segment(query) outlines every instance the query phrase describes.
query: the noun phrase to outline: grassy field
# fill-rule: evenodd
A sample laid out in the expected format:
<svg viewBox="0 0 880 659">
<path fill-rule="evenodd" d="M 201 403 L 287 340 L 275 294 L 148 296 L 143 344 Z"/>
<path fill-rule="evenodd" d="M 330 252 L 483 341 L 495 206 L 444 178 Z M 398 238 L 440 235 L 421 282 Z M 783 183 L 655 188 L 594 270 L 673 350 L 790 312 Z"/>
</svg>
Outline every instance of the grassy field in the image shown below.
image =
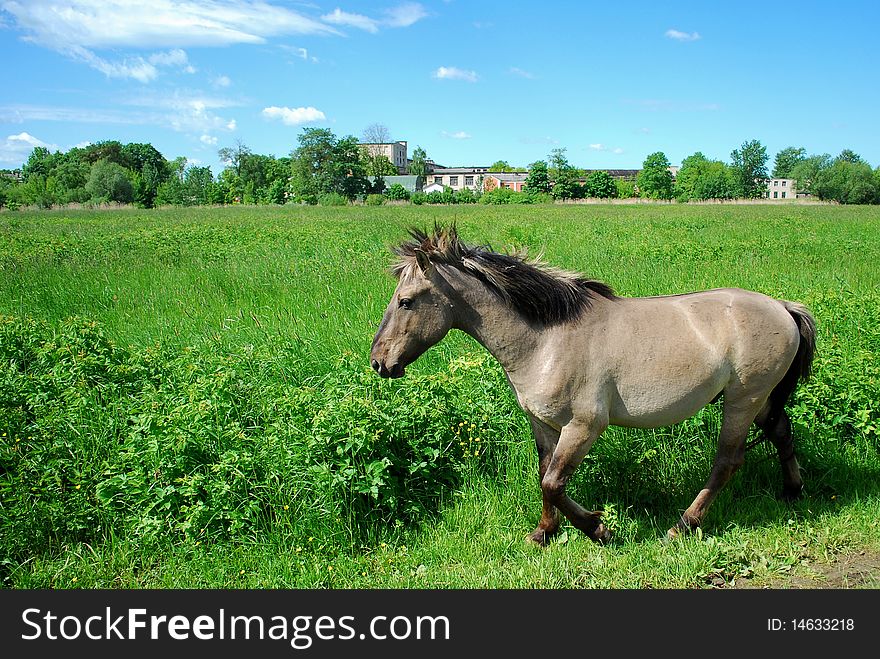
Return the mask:
<svg viewBox="0 0 880 659">
<path fill-rule="evenodd" d="M 0 584 L 8 588 L 119 587 L 695 588 L 747 584 L 823 583 L 810 577 L 842 556 L 876 556 L 880 548 L 880 211 L 877 207 L 616 205 L 474 207 L 247 208 L 0 213 Z M 523 543 L 540 515 L 537 461 L 528 428 L 498 366 L 474 341 L 456 332 L 421 358 L 401 381 L 382 381 L 368 368 L 369 345 L 394 284 L 387 272 L 390 245 L 404 238 L 407 227 L 454 222 L 466 241 L 543 252 L 546 261 L 609 282 L 621 296 L 654 295 L 725 286 L 748 288 L 808 304 L 818 320 L 819 340 L 813 380 L 799 389 L 790 406 L 807 493 L 794 505 L 780 502 L 781 474 L 770 446 L 759 444 L 713 506 L 700 534 L 668 544 L 660 539 L 700 488 L 709 472 L 720 416 L 713 405 L 680 426 L 649 431 L 610 429 L 599 439 L 569 489 L 588 508 L 604 508 L 615 540 L 597 547 L 569 525 L 546 551 Z M 879 587 L 876 575 L 846 586 Z"/>
</svg>

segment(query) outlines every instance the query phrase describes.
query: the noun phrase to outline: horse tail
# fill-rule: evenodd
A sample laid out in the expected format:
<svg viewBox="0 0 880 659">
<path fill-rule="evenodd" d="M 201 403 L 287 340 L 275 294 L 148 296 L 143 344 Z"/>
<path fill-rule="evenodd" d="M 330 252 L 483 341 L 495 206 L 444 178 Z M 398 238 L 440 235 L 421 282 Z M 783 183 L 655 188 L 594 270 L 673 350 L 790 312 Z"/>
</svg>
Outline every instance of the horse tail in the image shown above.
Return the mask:
<svg viewBox="0 0 880 659">
<path fill-rule="evenodd" d="M 786 374 L 773 390 L 770 395 L 772 414 L 781 411 L 800 381 L 805 381 L 810 377 L 816 346 L 816 325 L 814 317 L 804 305 L 794 302 L 782 300 L 780 301 L 792 317 L 797 325 L 799 330 L 800 338 L 796 354 Z"/>
</svg>

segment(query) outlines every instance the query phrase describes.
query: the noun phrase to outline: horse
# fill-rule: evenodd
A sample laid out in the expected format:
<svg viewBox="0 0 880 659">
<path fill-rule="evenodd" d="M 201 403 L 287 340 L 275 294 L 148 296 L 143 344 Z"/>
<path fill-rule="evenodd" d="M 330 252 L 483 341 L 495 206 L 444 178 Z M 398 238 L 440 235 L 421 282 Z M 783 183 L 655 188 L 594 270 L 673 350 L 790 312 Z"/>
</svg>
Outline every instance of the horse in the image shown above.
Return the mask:
<svg viewBox="0 0 880 659">
<path fill-rule="evenodd" d="M 524 253 L 505 254 L 461 241 L 455 226 L 435 226 L 432 234 L 413 227 L 408 239 L 392 249 L 396 259 L 390 270 L 398 282 L 371 345 L 370 366 L 383 378 L 402 378 L 405 368 L 454 328 L 468 333 L 501 364 L 518 403 L 528 417 L 538 454 L 542 509 L 539 525 L 526 539 L 544 547 L 559 529 L 562 515 L 594 541 L 605 543 L 611 538 L 599 511 L 587 511 L 567 495 L 565 486 L 600 434 L 610 425 L 652 429 L 681 422 L 722 397 L 722 420 L 713 467 L 703 488 L 667 534 L 669 540 L 699 528 L 712 501 L 744 461 L 748 434 L 753 422 L 775 446 L 783 477 L 782 497 L 791 501 L 801 495 L 803 483 L 794 450 L 790 419 L 783 407 L 800 381 L 808 379 L 815 352 L 816 321 L 804 305 L 737 288 L 724 288 L 657 297 L 621 297 L 608 284 L 551 266 Z"/>
</svg>

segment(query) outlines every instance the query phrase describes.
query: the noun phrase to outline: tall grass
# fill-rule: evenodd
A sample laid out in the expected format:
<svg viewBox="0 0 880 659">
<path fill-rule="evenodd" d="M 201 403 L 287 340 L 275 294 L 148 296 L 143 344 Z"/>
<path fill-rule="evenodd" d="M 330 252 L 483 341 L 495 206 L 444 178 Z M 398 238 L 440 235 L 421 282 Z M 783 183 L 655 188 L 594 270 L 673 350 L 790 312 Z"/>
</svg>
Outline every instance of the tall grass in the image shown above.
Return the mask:
<svg viewBox="0 0 880 659">
<path fill-rule="evenodd" d="M 871 207 L 580 205 L 519 208 L 469 207 L 250 208 L 3 213 L 0 225 L 0 580 L 11 587 L 122 586 L 678 587 L 780 574 L 839 551 L 878 546 L 880 399 L 880 213 Z M 798 390 L 791 407 L 808 496 L 792 506 L 776 501 L 782 480 L 771 449 L 759 444 L 713 507 L 701 537 L 663 546 L 657 541 L 699 490 L 711 465 L 720 414 L 711 406 L 684 424 L 652 431 L 609 429 L 597 443 L 572 482 L 573 495 L 590 507 L 603 507 L 616 536 L 611 547 L 597 548 L 569 527 L 547 552 L 533 551 L 521 542 L 541 511 L 534 452 L 528 429 L 499 368 L 472 340 L 455 332 L 419 360 L 402 381 L 381 381 L 367 366 L 370 341 L 392 290 L 387 246 L 404 239 L 407 227 L 454 222 L 467 241 L 543 252 L 546 261 L 607 281 L 622 295 L 653 295 L 737 285 L 808 304 L 820 324 L 815 378 Z"/>
</svg>

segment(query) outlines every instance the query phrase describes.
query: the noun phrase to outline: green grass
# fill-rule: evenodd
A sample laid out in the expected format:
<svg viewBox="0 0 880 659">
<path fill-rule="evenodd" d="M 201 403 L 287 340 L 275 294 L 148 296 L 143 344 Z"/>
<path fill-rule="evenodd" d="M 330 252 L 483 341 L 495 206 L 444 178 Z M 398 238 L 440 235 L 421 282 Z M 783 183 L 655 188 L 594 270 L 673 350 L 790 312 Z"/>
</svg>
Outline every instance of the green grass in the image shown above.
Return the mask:
<svg viewBox="0 0 880 659">
<path fill-rule="evenodd" d="M 741 205 L 693 206 L 644 204 L 511 207 L 247 208 L 0 213 L 0 582 L 6 587 L 386 587 L 443 588 L 515 587 L 668 588 L 779 578 L 840 554 L 880 549 L 880 210 L 871 207 Z M 791 505 L 776 500 L 782 479 L 771 450 L 761 443 L 713 505 L 701 535 L 666 545 L 659 540 L 704 483 L 712 460 L 720 414 L 711 406 L 683 425 L 651 431 L 611 429 L 601 437 L 571 483 L 571 491 L 586 507 L 604 507 L 616 539 L 599 548 L 569 526 L 547 551 L 523 543 L 541 513 L 536 458 L 528 428 L 496 364 L 470 339 L 455 332 L 411 367 L 404 381 L 380 381 L 367 365 L 370 342 L 393 287 L 388 246 L 404 238 L 407 227 L 454 222 L 467 241 L 543 252 L 546 261 L 609 282 L 621 295 L 656 295 L 723 286 L 748 288 L 808 304 L 820 325 L 815 377 L 799 389 L 790 407 L 807 491 L 804 499 Z"/>
</svg>

